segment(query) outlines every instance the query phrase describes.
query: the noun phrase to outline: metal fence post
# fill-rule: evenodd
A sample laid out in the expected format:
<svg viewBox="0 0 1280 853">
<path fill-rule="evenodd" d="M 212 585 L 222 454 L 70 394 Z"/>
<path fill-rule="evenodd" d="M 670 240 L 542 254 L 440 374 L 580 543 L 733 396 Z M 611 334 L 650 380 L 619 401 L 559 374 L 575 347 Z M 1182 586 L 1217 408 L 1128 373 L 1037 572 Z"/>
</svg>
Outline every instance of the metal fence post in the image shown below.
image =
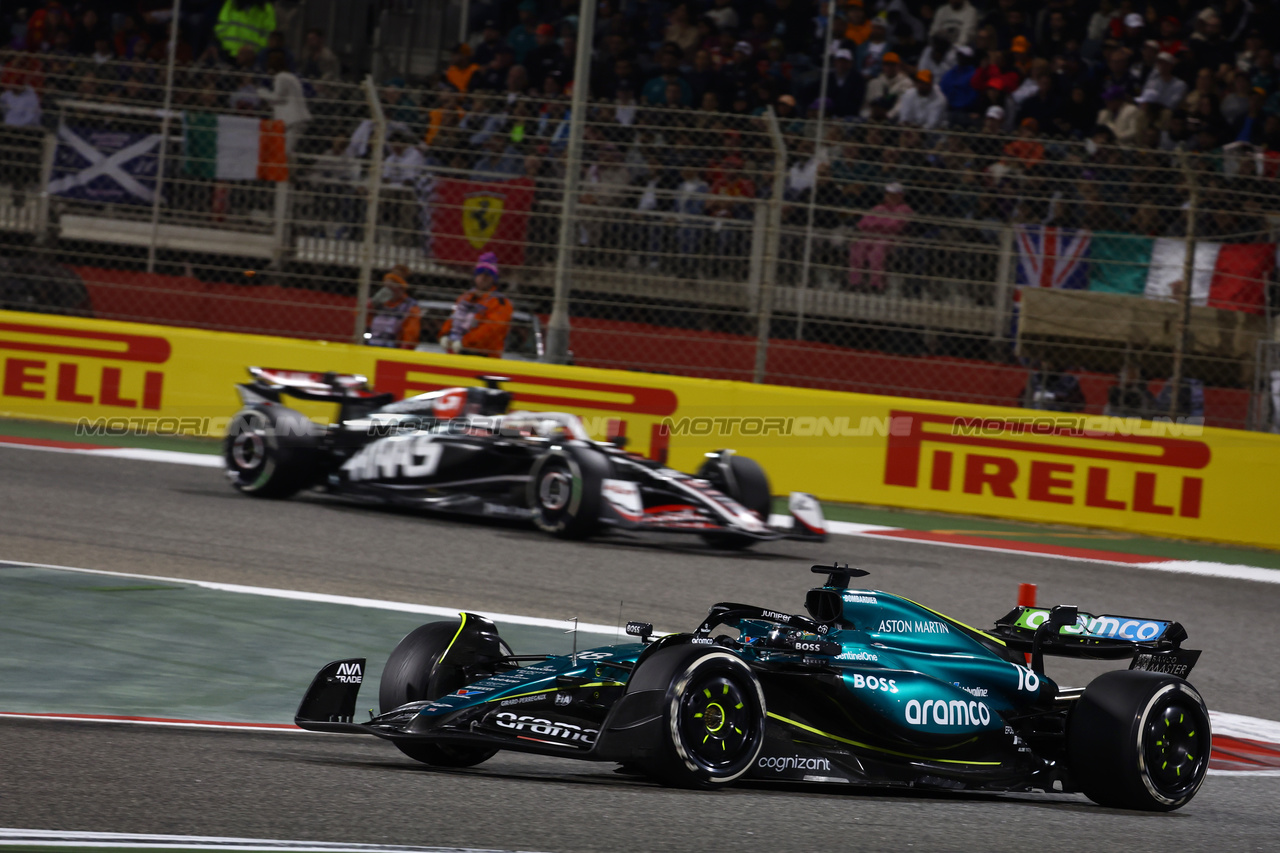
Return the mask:
<svg viewBox="0 0 1280 853">
<path fill-rule="evenodd" d="M 373 132 L 371 136 L 372 154 L 370 161 L 365 228 L 361 248 L 355 326 L 353 332 L 353 342 L 357 344 L 363 343 L 367 320 L 368 305 L 376 241 L 385 142 L 386 138 L 386 120 L 372 75 L 367 75 L 362 84 L 373 124 Z"/>
<path fill-rule="evenodd" d="M 1189 198 L 1186 211 L 1185 246 L 1183 272 L 1183 289 L 1173 356 L 1172 374 L 1169 380 L 1170 399 L 1167 413 L 1170 420 L 1176 420 L 1180 400 L 1184 358 L 1189 336 L 1195 268 L 1195 223 L 1198 207 L 1198 185 L 1187 154 L 1184 149 L 1180 154 L 1180 165 L 1189 189 Z"/>
<path fill-rule="evenodd" d="M 181 12 L 181 0 L 174 0 L 168 38 L 165 84 L 156 181 L 151 213 L 151 231 L 148 247 L 147 272 L 153 274 L 156 260 L 156 246 L 158 234 L 160 209 L 162 203 L 169 136 L 178 32 L 178 24 Z"/>
<path fill-rule="evenodd" d="M 795 338 L 800 341 L 803 337 L 808 280 L 811 262 L 815 209 L 818 191 L 819 178 L 815 167 L 814 185 L 811 189 L 807 213 L 804 249 L 800 277 L 797 287 L 796 300 L 797 316 Z M 819 113 L 816 121 L 814 151 L 815 159 L 819 158 L 825 126 L 827 92 L 836 4 L 835 0 L 830 0 L 828 5 L 819 96 Z"/>
<path fill-rule="evenodd" d="M 992 334 L 993 340 L 998 342 L 1008 334 L 1011 327 L 1013 264 L 1013 241 L 1014 231 L 1012 225 L 1003 225 L 999 234 L 999 248 L 993 305 L 994 313 Z"/>
<path fill-rule="evenodd" d="M 565 180 L 560 214 L 558 246 L 554 271 L 554 287 L 553 304 L 547 330 L 547 359 L 553 363 L 564 363 L 568 359 L 570 326 L 568 299 L 569 287 L 568 274 L 572 259 L 578 190 L 582 161 L 582 140 L 590 81 L 592 42 L 590 34 L 594 32 L 595 0 L 580 0 L 578 34 L 588 34 L 586 38 L 579 37 L 576 46 L 575 69 L 570 108 L 569 131 L 565 163 Z"/>
<path fill-rule="evenodd" d="M 786 152 L 775 112 L 770 105 L 765 110 L 764 115 L 774 148 L 774 168 L 769 203 L 768 223 L 766 227 L 760 292 L 757 310 L 757 340 L 753 381 L 761 384 L 766 376 L 767 352 L 771 321 L 772 289 L 776 283 L 780 237 L 782 204 L 786 175 Z"/>
</svg>

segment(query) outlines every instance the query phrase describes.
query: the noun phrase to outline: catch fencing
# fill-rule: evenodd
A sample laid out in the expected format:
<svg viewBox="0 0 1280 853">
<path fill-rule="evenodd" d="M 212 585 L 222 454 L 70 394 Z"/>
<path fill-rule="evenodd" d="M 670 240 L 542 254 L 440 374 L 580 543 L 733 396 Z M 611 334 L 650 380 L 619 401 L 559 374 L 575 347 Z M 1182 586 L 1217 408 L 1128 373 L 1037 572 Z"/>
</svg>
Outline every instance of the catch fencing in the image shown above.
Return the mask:
<svg viewBox="0 0 1280 853">
<path fill-rule="evenodd" d="M 1243 143 L 1197 153 L 1152 125 L 1131 145 L 1119 146 L 998 127 L 934 130 L 809 115 L 733 112 L 712 98 L 697 109 L 594 102 L 585 111 L 581 161 L 568 164 L 570 101 L 549 88 L 542 98 L 302 80 L 309 119 L 275 120 L 269 75 L 214 66 L 179 65 L 169 86 L 163 66 L 0 52 L 5 86 L 37 94 L 42 117 L 34 126 L 0 126 L 0 307 L 332 340 L 360 340 L 367 320 L 365 299 L 389 269 L 402 264 L 424 309 L 422 347 L 429 349 L 481 251 L 497 253 L 504 290 L 520 309 L 508 356 L 570 360 L 575 364 L 1063 411 L 1191 418 L 1221 426 L 1275 429 L 1273 293 L 1279 213 L 1277 157 Z M 568 353 L 548 352 L 544 328 L 555 299 L 559 262 L 570 316 Z M 566 211 L 566 175 L 578 175 L 578 193 Z"/>
</svg>

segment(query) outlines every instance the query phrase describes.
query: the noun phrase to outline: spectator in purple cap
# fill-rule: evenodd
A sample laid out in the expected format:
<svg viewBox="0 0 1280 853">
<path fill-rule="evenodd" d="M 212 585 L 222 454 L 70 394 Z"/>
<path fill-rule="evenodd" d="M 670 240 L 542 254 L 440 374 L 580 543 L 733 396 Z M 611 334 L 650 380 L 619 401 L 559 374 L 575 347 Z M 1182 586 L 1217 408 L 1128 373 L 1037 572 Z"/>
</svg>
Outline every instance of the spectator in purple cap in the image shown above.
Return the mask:
<svg viewBox="0 0 1280 853">
<path fill-rule="evenodd" d="M 1188 88 L 1186 83 L 1172 73 L 1177 59 L 1166 52 L 1160 52 L 1156 58 L 1156 68 L 1147 79 L 1143 91 L 1143 95 L 1147 102 L 1155 102 L 1170 110 L 1179 108 L 1187 95 Z"/>
<path fill-rule="evenodd" d="M 1111 86 L 1103 92 L 1104 107 L 1098 113 L 1096 125 L 1110 129 L 1118 143 L 1125 145 L 1133 143 L 1138 137 L 1140 109 L 1128 101 L 1124 88 L 1120 86 Z"/>
</svg>

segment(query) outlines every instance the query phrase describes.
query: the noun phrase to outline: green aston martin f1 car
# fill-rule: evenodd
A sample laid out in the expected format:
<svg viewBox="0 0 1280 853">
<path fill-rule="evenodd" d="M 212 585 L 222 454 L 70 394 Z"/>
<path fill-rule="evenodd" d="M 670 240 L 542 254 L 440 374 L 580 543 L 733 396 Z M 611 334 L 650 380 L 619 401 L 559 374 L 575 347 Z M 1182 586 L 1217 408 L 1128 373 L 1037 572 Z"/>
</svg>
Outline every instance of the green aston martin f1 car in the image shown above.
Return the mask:
<svg viewBox="0 0 1280 853">
<path fill-rule="evenodd" d="M 828 578 L 805 597 L 806 615 L 733 603 L 717 603 L 694 631 L 655 637 L 649 623 L 628 623 L 634 642 L 557 655 L 513 655 L 491 622 L 477 615 L 423 625 L 400 641 L 384 668 L 379 691 L 380 715 L 355 723 L 356 700 L 365 669 L 364 659 L 337 660 L 320 670 L 300 705 L 295 722 L 308 730 L 365 733 L 388 739 L 405 754 L 427 764 L 458 767 L 478 764 L 504 749 L 621 764 L 669 785 L 714 788 L 747 779 L 955 790 L 1079 792 L 1106 806 L 1159 811 L 1175 810 L 1192 800 L 1205 777 L 1210 753 L 1210 724 L 1205 702 L 1185 679 L 1201 653 L 1180 647 L 1187 634 L 1178 622 L 1081 613 L 1076 607 L 1017 608 L 981 631 L 896 594 L 847 587 L 861 569 L 814 566 Z M 1128 661 L 1130 668 L 1103 673 L 1084 688 L 1061 688 L 1045 673 L 1045 655 Z"/>
</svg>

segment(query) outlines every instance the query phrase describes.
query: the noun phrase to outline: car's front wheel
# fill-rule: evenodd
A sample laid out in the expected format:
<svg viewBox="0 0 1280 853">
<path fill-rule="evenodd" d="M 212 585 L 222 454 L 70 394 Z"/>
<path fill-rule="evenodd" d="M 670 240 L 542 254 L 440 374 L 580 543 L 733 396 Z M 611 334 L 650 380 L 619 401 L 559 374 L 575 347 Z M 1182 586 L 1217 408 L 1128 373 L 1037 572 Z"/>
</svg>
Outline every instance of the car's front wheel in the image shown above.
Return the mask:
<svg viewBox="0 0 1280 853">
<path fill-rule="evenodd" d="M 710 482 L 719 490 L 759 517 L 762 522 L 768 523 L 772 505 L 771 490 L 767 475 L 763 469 L 755 460 L 722 450 L 718 455 L 707 459 L 699 469 L 697 476 Z M 741 550 L 749 547 L 759 540 L 752 537 L 734 533 L 716 532 L 703 534 L 702 538 L 711 546 L 731 550 Z"/>
<path fill-rule="evenodd" d="M 425 624 L 406 635 L 392 652 L 384 668 L 379 687 L 379 703 L 381 711 L 385 713 L 410 702 L 436 699 L 463 687 L 463 679 L 457 674 L 472 661 L 450 659 L 451 666 L 438 674 L 435 680 L 431 680 L 433 670 L 460 631 L 460 621 L 443 621 Z M 394 744 L 405 754 L 418 761 L 435 766 L 466 767 L 478 764 L 492 757 L 498 750 L 491 748 L 394 740 Z"/>
<path fill-rule="evenodd" d="M 660 781 L 673 786 L 712 789 L 723 787 L 744 776 L 752 768 L 763 746 L 766 721 L 764 693 L 757 678 L 740 658 L 726 651 L 711 651 L 700 647 L 678 646 L 659 651 L 645 666 L 670 668 L 670 679 L 663 702 L 663 723 L 658 748 L 644 768 Z"/>
<path fill-rule="evenodd" d="M 1210 723 L 1207 708 L 1199 693 L 1180 677 L 1158 673 L 1123 670 L 1105 673 L 1090 683 L 1071 713 L 1068 723 L 1068 764 L 1076 786 L 1097 803 L 1110 807 L 1169 812 L 1188 803 L 1200 788 L 1208 767 L 1211 742 Z"/>
</svg>

